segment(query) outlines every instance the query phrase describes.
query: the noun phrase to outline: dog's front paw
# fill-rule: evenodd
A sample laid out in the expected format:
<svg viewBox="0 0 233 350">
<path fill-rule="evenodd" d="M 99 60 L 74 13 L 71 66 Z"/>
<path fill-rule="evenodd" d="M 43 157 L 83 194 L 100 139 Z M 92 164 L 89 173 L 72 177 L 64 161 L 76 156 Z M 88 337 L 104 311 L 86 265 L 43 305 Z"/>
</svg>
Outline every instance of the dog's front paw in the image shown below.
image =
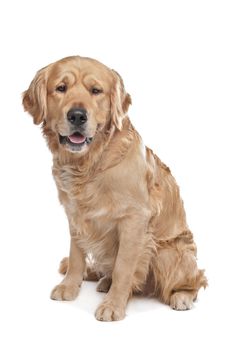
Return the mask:
<svg viewBox="0 0 233 350">
<path fill-rule="evenodd" d="M 109 302 L 103 302 L 97 309 L 95 315 L 96 319 L 100 321 L 115 321 L 122 320 L 125 316 L 125 309 L 120 307 L 115 306 L 113 303 L 108 301 Z"/>
<path fill-rule="evenodd" d="M 78 285 L 70 284 L 66 284 L 62 283 L 58 285 L 52 290 L 50 297 L 52 298 L 50 299 L 61 301 L 69 301 L 74 300 L 78 295 L 79 291 L 79 287 Z"/>
<path fill-rule="evenodd" d="M 185 292 L 176 292 L 171 296 L 170 303 L 171 308 L 172 308 L 175 310 L 181 311 L 188 310 L 192 309 L 193 305 L 193 296 L 191 293 Z"/>
</svg>

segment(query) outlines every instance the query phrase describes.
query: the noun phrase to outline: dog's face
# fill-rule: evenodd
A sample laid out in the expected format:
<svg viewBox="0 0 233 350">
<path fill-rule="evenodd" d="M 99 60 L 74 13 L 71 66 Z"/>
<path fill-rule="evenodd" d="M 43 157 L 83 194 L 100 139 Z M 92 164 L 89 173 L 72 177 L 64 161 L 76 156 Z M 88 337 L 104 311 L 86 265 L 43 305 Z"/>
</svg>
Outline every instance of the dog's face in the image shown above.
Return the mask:
<svg viewBox="0 0 233 350">
<path fill-rule="evenodd" d="M 125 92 L 123 83 L 121 77 L 115 72 L 97 61 L 90 59 L 77 56 L 63 59 L 44 68 L 38 72 L 30 85 L 29 89 L 24 93 L 23 102 L 25 110 L 33 116 L 35 124 L 45 123 L 47 127 L 54 133 L 60 146 L 72 152 L 83 154 L 88 151 L 90 144 L 94 143 L 97 132 L 115 123 L 116 128 L 121 129 L 123 119 L 127 112 L 128 107 L 131 102 L 130 96 Z"/>
</svg>

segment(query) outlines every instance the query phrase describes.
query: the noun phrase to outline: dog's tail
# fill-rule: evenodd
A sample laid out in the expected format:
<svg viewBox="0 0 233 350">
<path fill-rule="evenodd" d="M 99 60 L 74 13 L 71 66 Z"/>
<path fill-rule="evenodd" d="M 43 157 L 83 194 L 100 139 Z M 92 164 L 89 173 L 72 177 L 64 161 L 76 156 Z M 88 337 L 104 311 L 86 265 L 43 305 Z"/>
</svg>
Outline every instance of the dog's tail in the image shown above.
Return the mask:
<svg viewBox="0 0 233 350">
<path fill-rule="evenodd" d="M 84 280 L 89 281 L 98 281 L 99 279 L 103 277 L 103 274 L 98 273 L 94 268 L 91 264 L 87 263 L 86 268 L 84 274 Z M 59 272 L 64 275 L 65 275 L 68 269 L 69 263 L 69 259 L 68 257 L 64 257 L 61 261 L 59 267 Z"/>
</svg>

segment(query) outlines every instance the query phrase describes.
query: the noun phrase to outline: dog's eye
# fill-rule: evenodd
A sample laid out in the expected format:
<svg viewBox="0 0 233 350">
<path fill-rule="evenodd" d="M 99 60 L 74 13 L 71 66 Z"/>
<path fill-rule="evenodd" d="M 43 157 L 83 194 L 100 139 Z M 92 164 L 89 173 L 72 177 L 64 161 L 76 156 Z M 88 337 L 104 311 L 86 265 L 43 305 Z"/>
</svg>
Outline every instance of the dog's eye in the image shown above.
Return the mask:
<svg viewBox="0 0 233 350">
<path fill-rule="evenodd" d="M 92 94 L 97 95 L 103 92 L 101 89 L 97 88 L 92 88 L 91 91 Z"/>
<path fill-rule="evenodd" d="M 56 87 L 56 91 L 64 93 L 65 91 L 66 93 L 67 87 L 65 84 L 62 84 Z"/>
</svg>

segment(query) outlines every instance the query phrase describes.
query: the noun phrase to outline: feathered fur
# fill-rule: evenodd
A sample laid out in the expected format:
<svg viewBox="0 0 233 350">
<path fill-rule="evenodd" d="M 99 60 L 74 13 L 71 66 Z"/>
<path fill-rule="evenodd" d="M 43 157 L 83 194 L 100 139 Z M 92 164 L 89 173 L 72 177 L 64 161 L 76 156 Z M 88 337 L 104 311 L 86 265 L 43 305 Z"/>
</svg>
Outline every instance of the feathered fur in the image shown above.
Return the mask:
<svg viewBox="0 0 233 350">
<path fill-rule="evenodd" d="M 199 288 L 208 284 L 202 270 L 198 269 L 196 262 L 196 248 L 192 234 L 187 224 L 183 203 L 180 197 L 179 189 L 170 171 L 150 149 L 145 147 L 140 136 L 129 120 L 127 113 L 131 98 L 126 92 L 121 78 L 118 74 L 95 60 L 78 57 L 71 57 L 52 64 L 38 72 L 29 89 L 25 92 L 23 101 L 25 109 L 33 116 L 35 123 L 42 123 L 43 132 L 53 156 L 53 174 L 57 186 L 60 201 L 64 207 L 69 221 L 71 240 L 70 257 L 61 263 L 60 271 L 67 274 L 63 281 L 52 292 L 52 299 L 66 300 L 75 299 L 83 279 L 101 279 L 97 290 L 108 292 L 104 301 L 97 310 L 96 315 L 97 319 L 109 321 L 123 318 L 128 298 L 133 292 L 156 296 L 175 309 L 189 309 L 197 295 Z M 88 132 L 93 134 L 93 142 L 82 152 L 74 153 L 59 143 L 59 133 L 68 133 L 69 127 L 66 116 L 68 110 L 74 106 L 80 106 L 87 109 L 89 117 L 87 128 Z M 91 96 L 87 93 L 90 76 L 103 86 L 104 94 L 98 97 Z M 57 95 L 55 88 L 59 80 L 67 83 L 68 89 L 65 95 Z"/>
</svg>

